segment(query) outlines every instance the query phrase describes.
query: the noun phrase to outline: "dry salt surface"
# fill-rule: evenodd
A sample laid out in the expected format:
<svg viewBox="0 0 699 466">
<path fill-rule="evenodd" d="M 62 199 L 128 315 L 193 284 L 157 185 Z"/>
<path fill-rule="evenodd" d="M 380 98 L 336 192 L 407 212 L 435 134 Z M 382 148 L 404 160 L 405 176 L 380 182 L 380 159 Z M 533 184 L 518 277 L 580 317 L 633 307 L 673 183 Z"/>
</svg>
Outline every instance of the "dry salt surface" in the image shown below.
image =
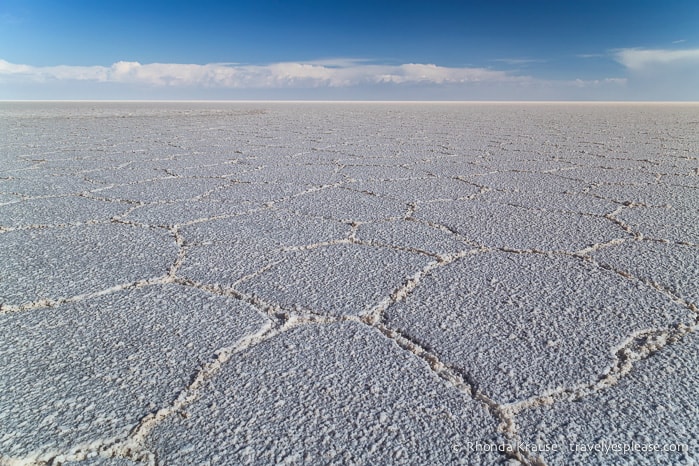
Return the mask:
<svg viewBox="0 0 699 466">
<path fill-rule="evenodd" d="M 698 464 L 699 452 L 699 105 L 657 104 L 16 103 L 0 103 L 0 465 L 277 464 Z"/>
</svg>

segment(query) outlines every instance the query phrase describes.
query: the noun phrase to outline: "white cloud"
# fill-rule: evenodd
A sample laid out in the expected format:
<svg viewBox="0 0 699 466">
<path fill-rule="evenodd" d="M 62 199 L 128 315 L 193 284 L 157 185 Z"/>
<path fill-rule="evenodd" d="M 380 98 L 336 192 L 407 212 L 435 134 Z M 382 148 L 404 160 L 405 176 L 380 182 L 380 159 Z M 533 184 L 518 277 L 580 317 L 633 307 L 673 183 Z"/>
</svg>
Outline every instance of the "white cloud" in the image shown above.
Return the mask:
<svg viewBox="0 0 699 466">
<path fill-rule="evenodd" d="M 40 81 L 49 79 L 60 80 L 84 80 L 105 81 L 107 78 L 106 68 L 99 66 L 68 66 L 64 65 L 45 67 L 34 67 L 29 65 L 15 64 L 0 59 L 0 76 L 7 75 L 13 75 L 35 80 Z"/>
<path fill-rule="evenodd" d="M 40 67 L 11 63 L 0 59 L 0 77 L 14 76 L 22 79 L 43 82 L 54 80 L 88 81 L 144 84 L 156 86 L 189 86 L 231 88 L 295 88 L 340 87 L 382 83 L 406 84 L 413 83 L 438 84 L 484 82 L 519 82 L 531 80 L 527 77 L 514 75 L 507 72 L 474 67 L 445 67 L 429 64 L 375 65 L 356 59 L 329 59 L 303 63 L 285 62 L 263 65 L 247 65 L 223 63 L 202 65 L 192 64 L 159 63 L 143 64 L 136 62 L 121 61 L 108 66 L 70 66 L 66 65 Z"/>
<path fill-rule="evenodd" d="M 479 67 L 450 67 L 419 63 L 381 64 L 366 59 L 346 58 L 327 58 L 308 62 L 283 62 L 261 65 L 230 63 L 197 64 L 155 63 L 144 64 L 133 61 L 120 61 L 108 66 L 36 66 L 12 63 L 0 59 L 0 99 L 83 99 L 126 98 L 141 99 L 258 98 L 331 99 L 476 100 L 624 99 L 628 95 L 627 79 L 622 77 L 569 80 L 546 79 L 525 75 L 512 70 L 505 71 Z"/>
<path fill-rule="evenodd" d="M 699 65 L 699 48 L 695 49 L 670 50 L 662 49 L 650 49 L 626 48 L 624 49 L 618 49 L 613 51 L 613 56 L 615 60 L 623 65 L 630 70 L 636 71 L 671 65 Z"/>
</svg>

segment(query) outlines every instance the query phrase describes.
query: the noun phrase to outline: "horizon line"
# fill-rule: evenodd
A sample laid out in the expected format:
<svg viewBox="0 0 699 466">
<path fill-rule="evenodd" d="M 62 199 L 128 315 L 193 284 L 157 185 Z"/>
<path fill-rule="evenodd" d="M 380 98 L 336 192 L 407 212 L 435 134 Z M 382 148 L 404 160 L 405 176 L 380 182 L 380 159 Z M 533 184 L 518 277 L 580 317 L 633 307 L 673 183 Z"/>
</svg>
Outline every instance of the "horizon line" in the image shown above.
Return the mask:
<svg viewBox="0 0 699 466">
<path fill-rule="evenodd" d="M 377 103 L 388 104 L 392 103 L 461 104 L 542 104 L 637 104 L 699 104 L 699 100 L 646 100 L 562 100 L 347 100 L 275 99 L 0 99 L 0 103 L 83 103 Z"/>
</svg>

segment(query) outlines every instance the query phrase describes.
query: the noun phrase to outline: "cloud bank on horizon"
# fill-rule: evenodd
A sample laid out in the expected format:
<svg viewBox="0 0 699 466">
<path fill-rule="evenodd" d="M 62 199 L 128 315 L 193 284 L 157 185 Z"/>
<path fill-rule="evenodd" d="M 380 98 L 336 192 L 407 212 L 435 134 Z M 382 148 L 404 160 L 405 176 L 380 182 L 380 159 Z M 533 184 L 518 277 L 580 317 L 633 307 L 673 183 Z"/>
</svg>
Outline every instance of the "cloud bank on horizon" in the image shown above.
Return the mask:
<svg viewBox="0 0 699 466">
<path fill-rule="evenodd" d="M 481 67 L 452 67 L 414 63 L 395 65 L 374 64 L 370 60 L 352 59 L 334 59 L 303 62 L 282 62 L 263 65 L 252 65 L 229 63 L 195 64 L 171 63 L 141 63 L 134 61 L 118 61 L 109 66 L 73 66 L 69 65 L 39 66 L 13 63 L 0 59 L 0 83 L 20 85 L 46 85 L 77 82 L 107 83 L 145 86 L 149 88 L 232 89 L 280 89 L 355 88 L 365 86 L 398 85 L 431 87 L 447 85 L 462 88 L 497 85 L 501 89 L 517 90 L 524 99 L 534 90 L 570 88 L 609 89 L 626 87 L 636 74 L 642 75 L 652 71 L 663 74 L 669 69 L 681 68 L 699 71 L 699 49 L 675 50 L 628 48 L 613 50 L 607 55 L 626 68 L 631 77 L 604 77 L 595 79 L 549 80 L 505 70 L 497 70 Z M 542 60 L 524 59 L 494 59 L 514 65 L 543 62 Z M 605 55 L 582 55 L 581 58 L 598 58 Z"/>
<path fill-rule="evenodd" d="M 472 67 L 446 67 L 429 64 L 374 65 L 351 59 L 308 62 L 282 62 L 265 65 L 213 64 L 194 64 L 158 63 L 142 64 L 138 62 L 120 61 L 108 66 L 71 66 L 67 65 L 38 67 L 24 64 L 14 64 L 0 59 L 0 76 L 12 77 L 39 82 L 54 80 L 71 81 L 87 81 L 121 83 L 135 83 L 157 86 L 197 86 L 241 89 L 254 88 L 289 88 L 344 87 L 383 83 L 402 84 L 410 83 L 457 84 L 480 82 L 530 82 L 530 77 L 513 75 L 506 72 Z"/>
</svg>

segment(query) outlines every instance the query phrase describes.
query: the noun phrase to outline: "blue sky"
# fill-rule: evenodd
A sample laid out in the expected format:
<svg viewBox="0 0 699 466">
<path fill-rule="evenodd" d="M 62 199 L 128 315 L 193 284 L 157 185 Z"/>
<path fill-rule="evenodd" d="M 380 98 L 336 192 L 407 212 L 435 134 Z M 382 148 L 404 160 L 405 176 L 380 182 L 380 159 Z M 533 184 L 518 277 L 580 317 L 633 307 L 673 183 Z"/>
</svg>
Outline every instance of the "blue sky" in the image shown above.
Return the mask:
<svg viewBox="0 0 699 466">
<path fill-rule="evenodd" d="M 292 1 L 166 1 L 0 0 L 0 99 L 306 99 L 563 100 L 699 100 L 699 0 L 623 1 L 614 0 L 544 1 Z"/>
</svg>

